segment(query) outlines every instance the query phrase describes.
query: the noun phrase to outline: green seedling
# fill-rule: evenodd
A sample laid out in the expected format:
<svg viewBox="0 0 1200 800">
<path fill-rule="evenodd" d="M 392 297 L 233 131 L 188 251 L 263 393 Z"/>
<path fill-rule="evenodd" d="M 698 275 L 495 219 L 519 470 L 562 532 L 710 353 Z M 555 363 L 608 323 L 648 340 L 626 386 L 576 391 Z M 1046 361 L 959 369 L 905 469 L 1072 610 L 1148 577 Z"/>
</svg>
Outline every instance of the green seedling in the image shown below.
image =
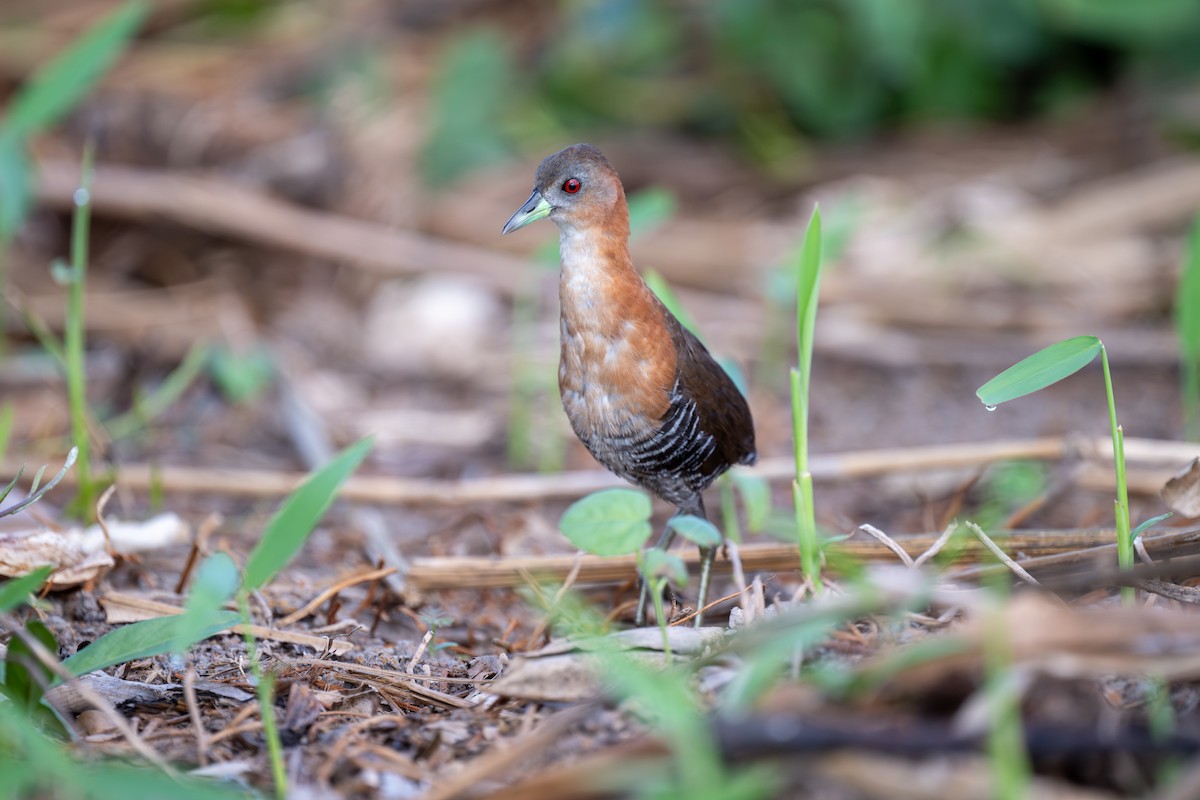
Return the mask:
<svg viewBox="0 0 1200 800">
<path fill-rule="evenodd" d="M 1123 442 L 1123 429 L 1118 423 L 1112 379 L 1106 350 L 1101 340 L 1094 336 L 1079 336 L 1056 343 L 1034 354 L 998 375 L 977 390 L 977 395 L 989 410 L 993 410 L 1000 404 L 1043 389 L 1075 373 L 1090 363 L 1099 355 L 1103 368 L 1112 440 L 1117 496 L 1114 504 L 1115 510 L 1119 565 L 1124 569 L 1132 568 L 1134 561 L 1133 540 L 1130 527 L 1128 494 Z M 1121 594 L 1128 604 L 1134 601 L 1133 587 L 1124 587 Z"/>
<path fill-rule="evenodd" d="M 76 461 L 77 450 L 73 447 L 68 453 L 63 466 L 57 474 L 48 482 L 44 485 L 39 487 L 40 479 L 46 467 L 41 467 L 36 475 L 28 495 L 24 500 L 9 507 L 0 509 L 0 518 L 16 514 L 40 500 L 64 478 Z M 23 473 L 22 468 L 8 485 L 0 493 L 0 503 L 4 500 L 15 486 Z"/>
<path fill-rule="evenodd" d="M 573 503 L 564 513 L 560 520 L 560 530 L 576 546 L 589 553 L 601 556 L 615 556 L 636 553 L 653 532 L 650 521 L 652 506 L 649 496 L 639 490 L 618 488 L 595 492 Z"/>
<path fill-rule="evenodd" d="M 612 788 L 638 798 L 705 800 L 759 800 L 778 795 L 772 771 L 763 768 L 733 769 L 724 764 L 709 720 L 693 685 L 698 661 L 676 660 L 665 654 L 666 666 L 646 661 L 643 653 L 625 650 L 619 638 L 605 635 L 604 620 L 575 594 L 567 591 L 551 608 L 543 606 L 550 615 L 556 630 L 571 638 L 578 647 L 596 661 L 594 674 L 601 676 L 607 691 L 659 733 L 672 751 L 672 768 L 668 771 L 639 771 L 613 777 Z M 669 553 L 662 559 L 647 550 L 647 570 L 665 580 L 675 580 L 680 576 L 673 574 L 683 564 L 673 564 Z M 552 592 L 540 592 L 536 597 L 558 596 Z"/>
<path fill-rule="evenodd" d="M 813 500 L 813 481 L 808 462 L 808 428 L 811 368 L 822 256 L 821 210 L 814 208 L 805 235 L 798 266 L 797 293 L 797 328 L 798 366 L 790 371 L 795 464 L 795 474 L 792 489 L 796 517 L 797 539 L 804 576 L 816 588 L 820 588 L 820 546 L 818 541 Z"/>
<path fill-rule="evenodd" d="M 275 366 L 270 354 L 265 350 L 253 350 L 247 353 L 235 353 L 225 347 L 218 347 L 211 350 L 207 363 L 211 377 L 224 396 L 234 403 L 245 403 L 262 394 L 271 384 L 275 376 Z"/>
<path fill-rule="evenodd" d="M 994 780 L 994 797 L 998 800 L 1020 800 L 1028 796 L 1032 773 L 1026 749 L 1021 714 L 1022 689 L 1019 674 L 1013 669 L 1011 644 L 1003 613 L 997 608 L 987 612 L 984 621 L 984 688 L 990 720 L 986 745 Z"/>
<path fill-rule="evenodd" d="M 102 20 L 38 70 L 15 94 L 0 125 L 0 295 L 8 296 L 7 255 L 10 243 L 28 215 L 32 200 L 32 169 L 27 150 L 30 139 L 61 121 L 91 90 L 125 48 L 145 17 L 146 5 L 142 2 L 129 2 Z M 0 358 L 4 357 L 7 314 L 5 305 L 0 303 Z"/>
<path fill-rule="evenodd" d="M 90 433 L 88 429 L 88 412 L 86 396 L 86 368 L 84 304 L 88 263 L 91 197 L 91 184 L 94 149 L 89 142 L 84 149 L 80 187 L 75 191 L 71 241 L 72 263 L 68 274 L 67 309 L 63 342 L 73 445 L 78 451 L 78 483 L 77 494 L 73 503 L 76 514 L 82 518 L 90 518 L 98 488 L 93 482 L 90 463 Z"/>
<path fill-rule="evenodd" d="M 140 621 L 108 632 L 62 663 L 75 676 L 133 660 L 171 652 L 180 653 L 199 641 L 242 622 L 246 626 L 247 648 L 255 677 L 277 797 L 286 797 L 287 789 L 282 747 L 273 714 L 273 679 L 261 669 L 256 644 L 249 632 L 249 594 L 265 586 L 291 560 L 329 508 L 345 480 L 355 471 L 369 451 L 372 441 L 366 438 L 342 451 L 285 499 L 267 525 L 240 578 L 230 556 L 220 553 L 212 555 L 200 566 L 182 615 Z M 223 606 L 236 592 L 239 611 L 225 610 Z M 8 593 L 0 589 L 0 598 Z"/>
<path fill-rule="evenodd" d="M 1182 410 L 1186 436 L 1193 441 L 1200 439 L 1200 215 L 1198 215 L 1189 235 L 1175 302 L 1175 321 L 1180 351 L 1181 369 Z"/>
</svg>

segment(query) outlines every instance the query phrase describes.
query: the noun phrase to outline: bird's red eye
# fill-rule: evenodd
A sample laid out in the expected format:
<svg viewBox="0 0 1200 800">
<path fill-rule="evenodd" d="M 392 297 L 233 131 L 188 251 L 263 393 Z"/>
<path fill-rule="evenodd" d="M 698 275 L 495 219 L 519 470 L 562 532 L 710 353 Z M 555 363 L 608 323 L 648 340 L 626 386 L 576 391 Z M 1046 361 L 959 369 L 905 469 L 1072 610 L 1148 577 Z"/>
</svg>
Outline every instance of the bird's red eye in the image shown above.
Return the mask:
<svg viewBox="0 0 1200 800">
<path fill-rule="evenodd" d="M 581 188 L 581 184 L 579 180 L 575 178 L 568 178 L 562 186 L 562 190 L 567 193 L 573 194 L 578 192 Z"/>
</svg>

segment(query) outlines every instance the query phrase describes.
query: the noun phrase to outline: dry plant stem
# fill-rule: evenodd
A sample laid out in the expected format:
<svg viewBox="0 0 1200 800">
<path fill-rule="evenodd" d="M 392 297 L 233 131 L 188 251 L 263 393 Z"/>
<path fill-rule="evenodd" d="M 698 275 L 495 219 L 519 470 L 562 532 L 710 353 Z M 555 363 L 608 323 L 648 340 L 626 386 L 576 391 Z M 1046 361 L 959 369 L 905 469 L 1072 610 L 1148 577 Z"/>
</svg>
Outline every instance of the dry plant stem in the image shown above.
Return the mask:
<svg viewBox="0 0 1200 800">
<path fill-rule="evenodd" d="M 582 564 L 582 560 L 585 555 L 584 551 L 577 551 L 572 566 L 566 577 L 552 599 L 550 607 L 556 607 L 575 584 L 578 578 Z M 549 622 L 549 616 L 544 614 L 537 624 L 534 630 L 527 638 L 526 642 L 539 642 L 544 634 Z M 531 579 L 529 585 L 537 586 L 535 582 Z"/>
<path fill-rule="evenodd" d="M 998 546 L 977 524 L 968 521 L 965 524 L 989 550 L 998 559 L 1022 580 L 1032 585 L 1039 585 L 1038 581 Z"/>
<path fill-rule="evenodd" d="M 915 566 L 915 563 L 911 556 L 890 537 L 885 533 L 877 528 L 869 524 L 862 524 L 857 529 L 871 536 L 884 545 L 887 549 L 896 554 L 905 565 L 911 568 Z"/>
<path fill-rule="evenodd" d="M 320 593 L 312 600 L 296 611 L 277 621 L 277 625 L 281 627 L 287 627 L 309 616 L 332 597 L 347 588 L 356 584 L 377 580 L 397 572 L 396 567 L 387 567 L 353 575 L 340 580 Z"/>
<path fill-rule="evenodd" d="M 110 592 L 101 599 L 110 622 L 129 622 L 152 618 L 181 614 L 185 609 L 170 604 L 118 592 Z M 291 643 L 313 648 L 319 651 L 325 648 L 338 655 L 355 650 L 357 645 L 345 639 L 330 639 L 298 631 L 289 631 L 257 625 L 246 626 L 240 623 L 229 629 L 235 633 L 244 634 L 248 632 L 258 639 Z"/>
<path fill-rule="evenodd" d="M 457 774 L 440 783 L 435 783 L 422 800 L 445 800 L 481 796 L 472 790 L 483 782 L 494 779 L 508 770 L 514 768 L 524 759 L 544 749 L 593 710 L 592 704 L 585 704 L 556 713 L 532 731 L 519 737 L 506 747 L 497 747 L 467 763 Z"/>
<path fill-rule="evenodd" d="M 416 666 L 425 652 L 434 635 L 434 630 L 430 629 L 425 632 L 412 657 L 408 663 L 405 671 L 410 674 L 414 674 Z"/>
<path fill-rule="evenodd" d="M 942 533 L 931 546 L 919 555 L 913 562 L 913 566 L 919 568 L 930 559 L 934 558 L 945 546 L 951 539 L 958 528 L 957 521 L 951 521 L 945 528 Z"/>
<path fill-rule="evenodd" d="M 214 234 L 237 237 L 286 251 L 303 253 L 385 274 L 403 275 L 430 272 L 461 272 L 465 270 L 494 286 L 507 289 L 533 272 L 531 262 L 488 249 L 440 239 L 363 220 L 304 209 L 227 180 L 211 178 L 184 177 L 174 173 L 100 164 L 95 169 L 93 201 L 97 214 L 132 220 L 167 219 Z M 38 162 L 37 198 L 51 207 L 68 207 L 81 169 L 77 163 L 45 159 Z"/>
<path fill-rule="evenodd" d="M 389 714 L 370 717 L 352 725 L 346 730 L 341 732 L 316 774 L 316 780 L 319 785 L 328 787 L 334 771 L 348 749 L 357 743 L 357 736 L 367 730 L 389 724 L 399 726 L 407 725 L 408 719 L 402 715 Z"/>
<path fill-rule="evenodd" d="M 624 482 L 606 471 L 596 470 L 545 475 L 537 474 L 515 475 L 471 481 L 438 481 L 355 475 L 347 480 L 339 497 L 348 501 L 380 505 L 447 506 L 473 505 L 490 502 L 522 502 L 553 499 L 573 499 L 600 489 L 624 486 Z M 1063 436 L 1045 439 L 1017 440 L 1007 442 L 859 451 L 810 457 L 809 466 L 815 481 L 878 476 L 899 471 L 976 466 L 998 460 L 1027 459 L 1058 459 L 1070 451 Z M 260 470 L 223 470 L 128 463 L 119 469 L 118 484 L 131 490 L 148 491 L 157 484 L 165 492 L 217 494 L 230 497 L 281 497 L 290 493 L 307 478 L 307 474 Z M 793 479 L 794 463 L 789 459 L 765 459 L 748 472 L 771 480 Z M 14 475 L 22 464 L 36 459 L 17 455 L 0 459 L 0 472 Z M 1094 444 L 1088 447 L 1103 458 L 1103 454 Z M 66 475 L 64 482 L 74 482 L 74 476 Z M 1126 447 L 1132 450 L 1133 440 Z"/>
<path fill-rule="evenodd" d="M 713 608 L 725 602 L 739 597 L 743 594 L 744 590 L 737 591 L 716 599 L 706 604 L 703 608 L 694 610 L 689 613 L 671 621 L 669 627 L 677 627 L 682 626 L 693 620 L 699 615 L 707 612 Z"/>
<path fill-rule="evenodd" d="M 107 522 L 104 517 L 104 511 L 109 501 L 116 490 L 116 485 L 109 485 L 103 492 L 97 501 L 93 512 L 96 520 L 103 534 L 105 542 L 105 550 L 111 556 L 117 555 L 113 549 L 111 537 Z"/>
<path fill-rule="evenodd" d="M 295 368 L 285 352 L 280 352 L 278 357 L 280 393 L 280 404 L 289 435 L 308 469 L 314 472 L 334 457 L 334 447 L 325 422 L 312 408 L 302 401 L 299 393 L 294 390 L 292 375 Z M 390 565 L 396 569 L 384 577 L 391 591 L 402 598 L 407 592 L 404 576 L 410 566 L 408 560 L 395 544 L 388 525 L 377 508 L 356 508 L 350 511 L 351 524 L 365 536 L 368 558 L 374 563 Z M 347 498 L 344 488 L 342 497 Z"/>
<path fill-rule="evenodd" d="M 14 635 L 21 639 L 39 661 L 60 679 L 72 685 L 77 694 L 105 717 L 138 754 L 173 778 L 179 777 L 172 767 L 140 738 L 127 721 L 110 703 L 63 667 L 56 657 L 45 648 L 40 641 L 26 632 L 24 628 L 7 614 L 0 618 L 0 627 L 6 628 Z"/>
<path fill-rule="evenodd" d="M 753 604 L 751 596 L 751 588 L 747 583 L 740 553 L 740 545 L 735 541 L 727 539 L 725 543 L 725 549 L 731 568 L 734 584 L 739 587 L 738 593 L 739 603 L 745 615 L 747 624 L 751 622 L 756 618 L 753 612 Z"/>
<path fill-rule="evenodd" d="M 396 671 L 321 659 L 313 659 L 307 663 L 327 668 L 339 673 L 372 677 L 382 684 L 401 689 L 427 702 L 447 708 L 472 708 L 477 704 L 424 686 L 409 680 L 399 679 L 402 674 Z M 410 678 L 429 681 L 430 676 L 423 675 Z M 473 680 L 469 683 L 483 683 L 483 681 Z"/>
<path fill-rule="evenodd" d="M 461 588 L 500 588 L 521 586 L 536 580 L 560 581 L 575 565 L 575 555 L 494 558 L 486 557 L 420 558 L 414 560 L 407 580 L 416 592 Z M 1077 552 L 1081 549 L 1111 543 L 1114 531 L 1110 528 L 1097 530 L 1035 531 L 1015 531 L 1008 539 L 1015 549 L 1039 555 Z M 751 544 L 742 546 L 739 551 L 744 569 L 751 572 L 759 570 L 783 571 L 796 569 L 799 564 L 795 546 L 779 544 Z M 578 581 L 583 584 L 624 581 L 636 574 L 636 558 L 632 556 L 603 557 L 585 556 L 580 561 Z M 894 558 L 893 552 L 872 539 L 850 539 L 837 544 L 842 553 L 864 559 Z M 899 537 L 893 540 L 910 552 L 920 552 L 935 546 L 940 549 L 950 537 L 946 532 L 937 537 L 927 534 Z M 680 556 L 690 568 L 699 564 L 695 552 L 680 552 Z M 724 572 L 730 569 L 730 561 L 718 558 L 714 563 L 714 572 Z M 968 552 L 960 561 L 975 557 Z"/>
<path fill-rule="evenodd" d="M 184 674 L 183 683 L 183 688 L 185 700 L 196 739 L 198 764 L 203 767 L 207 765 L 207 759 L 208 737 L 201 718 L 194 685 L 196 676 L 194 668 L 190 664 Z"/>
</svg>

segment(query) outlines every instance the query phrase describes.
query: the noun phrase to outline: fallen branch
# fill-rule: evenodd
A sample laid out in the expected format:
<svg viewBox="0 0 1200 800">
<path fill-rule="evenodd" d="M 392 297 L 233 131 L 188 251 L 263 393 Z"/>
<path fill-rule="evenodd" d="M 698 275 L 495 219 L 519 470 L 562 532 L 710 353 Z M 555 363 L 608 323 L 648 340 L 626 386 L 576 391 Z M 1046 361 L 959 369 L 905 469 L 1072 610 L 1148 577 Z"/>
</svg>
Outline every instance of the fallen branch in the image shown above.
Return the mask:
<svg viewBox="0 0 1200 800">
<path fill-rule="evenodd" d="M 392 506 L 459 506 L 498 502 L 520 502 L 573 499 L 600 489 L 626 485 L 606 470 L 591 470 L 550 474 L 513 474 L 468 481 L 409 479 L 384 476 L 353 476 L 345 483 L 340 498 L 352 502 Z M 1060 436 L 1040 439 L 869 450 L 815 456 L 810 463 L 816 480 L 835 480 L 872 477 L 902 471 L 974 467 L 991 462 L 1018 459 L 1056 459 L 1065 456 L 1073 445 Z M 170 465 L 128 464 L 116 468 L 116 483 L 125 490 L 191 494 L 216 494 L 231 497 L 281 497 L 290 493 L 306 479 L 306 474 L 264 470 L 200 468 Z M 749 472 L 769 480 L 791 480 L 795 465 L 789 457 L 764 459 Z M 37 459 L 17 454 L 0 459 L 0 474 L 15 474 L 23 462 Z M 69 484 L 75 479 L 69 474 L 64 481 Z"/>
<path fill-rule="evenodd" d="M 137 221 L 165 218 L 209 233 L 247 240 L 258 244 L 327 259 L 386 274 L 401 275 L 430 272 L 468 272 L 489 285 L 505 288 L 518 284 L 531 269 L 529 261 L 487 249 L 387 227 L 379 223 L 305 209 L 226 179 L 184 176 L 166 171 L 102 164 L 94 169 L 92 200 L 95 214 Z M 37 201 L 59 209 L 71 209 L 80 171 L 79 163 L 44 158 L 38 164 Z"/>
<path fill-rule="evenodd" d="M 513 587 L 525 585 L 529 575 L 538 580 L 562 582 L 578 562 L 577 584 L 588 584 L 624 581 L 636 576 L 636 561 L 634 555 L 610 557 L 565 555 L 544 556 L 415 558 L 407 575 L 408 586 L 417 591 Z M 1002 542 L 1010 551 L 1037 555 L 1056 554 L 1073 555 L 1115 541 L 1115 530 L 1016 531 L 1006 536 Z M 799 556 L 794 544 L 744 544 L 738 550 L 745 571 L 787 571 L 799 569 Z M 858 559 L 896 559 L 895 553 L 875 539 L 853 538 L 836 544 L 840 551 Z M 893 541 L 911 554 L 924 552 L 940 540 L 941 533 L 892 537 Z M 694 547 L 678 553 L 691 568 L 698 567 L 699 557 Z M 733 564 L 724 558 L 717 558 L 713 569 L 729 573 Z M 973 549 L 960 553 L 960 558 L 971 558 Z M 1154 538 L 1146 543 L 1153 548 Z"/>
</svg>

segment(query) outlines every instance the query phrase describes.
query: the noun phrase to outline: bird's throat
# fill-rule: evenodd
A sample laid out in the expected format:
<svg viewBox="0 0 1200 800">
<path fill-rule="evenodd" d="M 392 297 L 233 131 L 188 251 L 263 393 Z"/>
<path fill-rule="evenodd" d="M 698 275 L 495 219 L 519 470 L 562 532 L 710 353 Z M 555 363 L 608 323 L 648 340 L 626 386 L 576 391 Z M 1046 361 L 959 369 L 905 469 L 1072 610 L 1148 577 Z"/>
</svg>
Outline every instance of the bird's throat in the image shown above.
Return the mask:
<svg viewBox="0 0 1200 800">
<path fill-rule="evenodd" d="M 560 239 L 562 269 L 560 277 L 561 341 L 559 381 L 565 407 L 577 432 L 616 430 L 658 419 L 667 409 L 675 374 L 675 355 L 665 323 L 665 310 L 637 273 L 629 257 L 626 240 L 593 230 L 563 229 Z"/>
</svg>

